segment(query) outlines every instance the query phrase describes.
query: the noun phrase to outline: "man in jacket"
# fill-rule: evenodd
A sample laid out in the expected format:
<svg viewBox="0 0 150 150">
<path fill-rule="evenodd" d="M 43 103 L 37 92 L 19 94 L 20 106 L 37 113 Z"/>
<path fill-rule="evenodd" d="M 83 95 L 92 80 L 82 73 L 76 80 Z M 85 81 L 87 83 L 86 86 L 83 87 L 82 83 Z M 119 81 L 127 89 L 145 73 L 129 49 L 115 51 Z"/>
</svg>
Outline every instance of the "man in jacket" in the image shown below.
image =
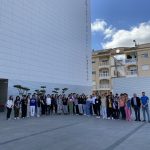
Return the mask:
<svg viewBox="0 0 150 150">
<path fill-rule="evenodd" d="M 134 93 L 132 98 L 131 99 L 131 104 L 135 112 L 135 117 L 136 117 L 135 121 L 141 121 L 140 118 L 140 112 L 141 102 L 139 97 L 136 97 L 138 96 Z"/>
</svg>

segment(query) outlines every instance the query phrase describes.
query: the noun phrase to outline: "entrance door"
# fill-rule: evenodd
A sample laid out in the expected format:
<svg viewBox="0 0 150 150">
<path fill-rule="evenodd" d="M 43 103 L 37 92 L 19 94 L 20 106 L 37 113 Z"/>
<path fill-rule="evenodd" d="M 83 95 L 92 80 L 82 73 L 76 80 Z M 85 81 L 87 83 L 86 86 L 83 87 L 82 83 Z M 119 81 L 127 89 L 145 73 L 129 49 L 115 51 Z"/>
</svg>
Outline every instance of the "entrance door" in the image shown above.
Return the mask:
<svg viewBox="0 0 150 150">
<path fill-rule="evenodd" d="M 3 112 L 4 110 L 7 99 L 8 85 L 8 79 L 0 79 L 0 112 Z"/>
</svg>

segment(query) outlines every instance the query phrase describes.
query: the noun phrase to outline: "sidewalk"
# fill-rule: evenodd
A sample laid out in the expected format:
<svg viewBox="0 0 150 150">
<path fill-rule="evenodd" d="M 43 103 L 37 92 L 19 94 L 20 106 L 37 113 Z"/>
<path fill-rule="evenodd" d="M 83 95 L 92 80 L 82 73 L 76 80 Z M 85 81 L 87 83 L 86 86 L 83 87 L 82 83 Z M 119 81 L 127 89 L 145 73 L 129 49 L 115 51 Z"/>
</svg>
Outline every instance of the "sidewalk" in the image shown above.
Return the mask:
<svg viewBox="0 0 150 150">
<path fill-rule="evenodd" d="M 37 118 L 29 118 L 17 120 L 3 121 L 0 124 L 0 150 L 7 150 L 9 149 L 14 150 L 25 150 L 29 149 L 36 150 L 50 150 L 48 149 L 57 150 L 88 150 L 95 149 L 104 150 L 149 150 L 150 146 L 150 141 L 149 143 L 150 135 L 149 133 L 150 129 L 150 123 L 135 122 L 135 121 L 130 122 L 119 120 L 110 120 L 96 119 L 95 117 L 63 115 L 55 115 L 53 116 L 49 116 Z"/>
</svg>

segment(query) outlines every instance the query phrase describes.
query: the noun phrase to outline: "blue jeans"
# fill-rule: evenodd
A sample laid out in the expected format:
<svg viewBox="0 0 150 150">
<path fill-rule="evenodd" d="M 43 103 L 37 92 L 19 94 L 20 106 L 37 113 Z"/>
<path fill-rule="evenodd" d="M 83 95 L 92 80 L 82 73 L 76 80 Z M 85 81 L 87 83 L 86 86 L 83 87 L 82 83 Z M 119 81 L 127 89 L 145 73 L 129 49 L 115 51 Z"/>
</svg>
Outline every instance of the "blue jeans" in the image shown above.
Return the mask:
<svg viewBox="0 0 150 150">
<path fill-rule="evenodd" d="M 145 121 L 146 119 L 145 111 L 147 113 L 148 121 L 150 122 L 149 107 L 147 106 L 143 107 L 142 106 L 143 113 L 143 117 Z"/>
<path fill-rule="evenodd" d="M 90 108 L 91 104 L 88 100 L 86 103 L 86 115 L 91 115 L 90 112 Z"/>
</svg>

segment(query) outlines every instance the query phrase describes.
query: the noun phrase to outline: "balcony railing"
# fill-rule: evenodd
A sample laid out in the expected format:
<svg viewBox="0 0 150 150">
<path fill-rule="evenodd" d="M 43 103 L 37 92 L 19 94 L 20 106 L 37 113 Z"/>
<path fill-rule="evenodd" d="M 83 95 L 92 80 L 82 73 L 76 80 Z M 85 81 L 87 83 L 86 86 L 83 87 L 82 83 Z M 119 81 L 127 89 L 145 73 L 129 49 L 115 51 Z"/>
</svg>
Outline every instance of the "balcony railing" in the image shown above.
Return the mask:
<svg viewBox="0 0 150 150">
<path fill-rule="evenodd" d="M 137 70 L 129 70 L 131 71 L 127 71 L 127 75 L 132 76 L 136 76 L 137 74 Z"/>
<path fill-rule="evenodd" d="M 109 89 L 110 87 L 110 85 L 108 84 L 100 84 L 99 88 L 102 89 Z"/>
<path fill-rule="evenodd" d="M 105 61 L 107 62 L 99 62 L 99 66 L 106 66 L 110 65 L 109 61 Z"/>
<path fill-rule="evenodd" d="M 125 62 L 127 64 L 136 64 L 137 63 L 137 59 L 126 59 Z"/>
<path fill-rule="evenodd" d="M 106 76 L 106 78 L 110 76 L 109 73 L 101 73 L 100 72 L 99 77 L 105 78 Z"/>
</svg>

